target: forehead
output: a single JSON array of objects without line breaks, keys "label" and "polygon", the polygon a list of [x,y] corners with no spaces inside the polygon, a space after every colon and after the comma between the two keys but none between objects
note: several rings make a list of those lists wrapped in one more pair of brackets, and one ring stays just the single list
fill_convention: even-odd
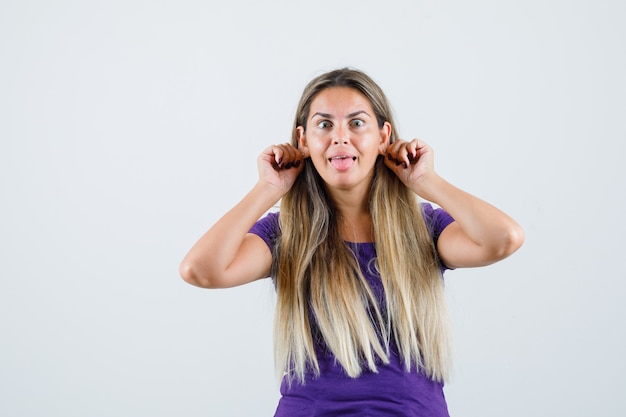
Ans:
[{"label": "forehead", "polygon": [[346,113],[352,113],[356,111],[365,111],[371,115],[373,115],[372,105],[365,95],[353,88],[347,87],[333,87],[323,90],[317,94],[311,103],[309,114],[311,116],[318,112],[336,116],[340,116]]}]

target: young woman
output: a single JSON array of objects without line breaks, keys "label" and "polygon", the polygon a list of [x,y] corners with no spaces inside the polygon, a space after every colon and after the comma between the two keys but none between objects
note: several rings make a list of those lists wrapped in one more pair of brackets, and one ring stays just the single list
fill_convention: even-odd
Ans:
[{"label": "young woman", "polygon": [[[271,276],[278,292],[275,319],[275,363],[283,384],[276,416],[448,416],[442,387],[450,368],[450,327],[446,307],[442,274],[445,269],[484,266],[507,257],[519,248],[524,240],[522,228],[504,212],[446,182],[434,169],[432,148],[420,140],[404,141],[398,137],[387,99],[377,84],[364,73],[350,69],[339,69],[314,78],[305,89],[297,109],[291,143],[270,146],[258,157],[259,180],[250,192],[199,239],[181,263],[180,273],[187,282],[205,288],[233,287]],[[281,199],[280,211],[259,219]],[[418,201],[418,196],[441,207]]]}]

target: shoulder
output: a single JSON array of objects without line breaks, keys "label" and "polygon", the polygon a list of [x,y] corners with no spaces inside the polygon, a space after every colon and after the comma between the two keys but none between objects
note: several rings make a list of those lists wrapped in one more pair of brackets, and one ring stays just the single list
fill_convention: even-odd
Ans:
[{"label": "shoulder", "polygon": [[447,226],[454,221],[451,215],[441,208],[437,207],[438,208],[433,207],[431,203],[421,203],[420,206],[422,210],[423,217],[426,224],[436,243],[440,235]]},{"label": "shoulder", "polygon": [[264,240],[268,247],[272,250],[274,246],[276,241],[280,234],[279,217],[279,212],[272,212],[267,214],[255,223],[249,231],[249,232],[258,236]]}]

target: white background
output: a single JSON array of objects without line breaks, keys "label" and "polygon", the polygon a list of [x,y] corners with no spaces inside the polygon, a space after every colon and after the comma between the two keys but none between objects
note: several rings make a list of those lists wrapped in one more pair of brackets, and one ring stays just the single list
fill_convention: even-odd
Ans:
[{"label": "white background", "polygon": [[402,1],[138,1],[1,0],[0,15],[0,416],[271,416],[279,398],[272,365],[273,288],[268,280],[231,290],[200,290],[181,281],[177,264],[198,237],[249,190],[256,180],[256,157],[268,144],[288,141],[296,103],[305,84],[321,72],[349,65],[367,71],[386,91],[395,110],[400,134],[406,138],[418,136],[434,146],[438,171],[450,181],[504,209],[524,226],[527,242],[512,258],[486,268],[448,272],[447,283],[456,341],[455,374],[445,389],[452,417],[525,416],[625,416],[626,365],[624,255],[626,176],[622,153],[626,136],[626,3],[620,0]]}]

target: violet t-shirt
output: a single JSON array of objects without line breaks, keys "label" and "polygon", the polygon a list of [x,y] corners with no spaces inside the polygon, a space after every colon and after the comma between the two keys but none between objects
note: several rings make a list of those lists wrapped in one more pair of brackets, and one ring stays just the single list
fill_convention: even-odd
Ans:
[{"label": "violet t-shirt", "polygon": [[[290,387],[284,380],[281,386],[281,397],[274,417],[332,417],[336,416],[383,417],[395,416],[418,417],[449,417],[443,390],[443,383],[432,380],[414,366],[407,372],[395,345],[391,344],[389,364],[378,364],[378,374],[365,369],[358,378],[350,378],[327,349],[321,345],[315,347],[320,369],[320,376],[308,375],[304,386],[294,380]],[[347,243],[356,255],[362,272],[379,300],[384,299],[384,290],[380,276],[373,266],[376,258],[375,243]],[[250,231],[262,238],[273,253],[275,243],[280,234],[278,219],[279,213],[269,213],[252,227]],[[440,208],[435,209],[429,204],[425,203],[421,205],[426,223],[433,237],[435,245],[440,234],[453,220],[449,214]]]}]

